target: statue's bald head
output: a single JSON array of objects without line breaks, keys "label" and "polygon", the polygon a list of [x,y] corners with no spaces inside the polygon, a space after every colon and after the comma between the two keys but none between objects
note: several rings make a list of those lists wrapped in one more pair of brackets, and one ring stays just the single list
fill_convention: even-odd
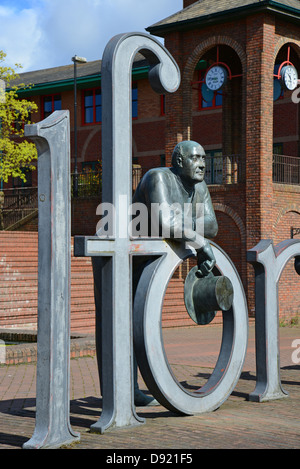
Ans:
[{"label": "statue's bald head", "polygon": [[194,141],[183,141],[179,143],[178,143],[174,149],[172,156],[172,166],[176,168],[181,160],[188,156],[192,154],[201,154],[205,155],[205,152],[202,146],[198,143]]},{"label": "statue's bald head", "polygon": [[184,182],[190,186],[203,181],[204,177],[205,169],[205,152],[202,146],[196,142],[192,141],[184,141],[177,144],[173,152],[172,157],[172,165],[177,173]]}]

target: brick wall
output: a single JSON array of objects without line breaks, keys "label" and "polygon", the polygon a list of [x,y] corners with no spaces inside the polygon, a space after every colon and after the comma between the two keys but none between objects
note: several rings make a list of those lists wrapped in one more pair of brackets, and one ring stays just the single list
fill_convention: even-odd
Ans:
[{"label": "brick wall", "polygon": [[[38,273],[38,234],[33,232],[0,232],[0,328],[21,328],[25,327],[36,328],[37,324]],[[72,248],[71,271],[71,331],[88,331],[93,330],[94,320],[93,279],[90,259],[80,258],[74,258]]]},{"label": "brick wall", "polygon": [[71,211],[71,230],[72,236],[79,235],[90,236],[94,236],[96,232],[96,227],[100,217],[96,215],[97,208],[101,201],[100,198],[94,197],[88,197],[84,198],[72,198]]},{"label": "brick wall", "polygon": [[[0,328],[26,328],[35,329],[37,325],[38,273],[38,233],[32,232],[0,232]],[[94,332],[95,322],[95,314],[92,266],[90,258],[74,258],[73,253],[73,241],[72,239],[71,260],[71,332]],[[183,297],[183,280],[175,275],[170,282],[164,298],[162,320],[163,327],[190,326],[194,324],[186,312]]]},{"label": "brick wall", "polygon": [[[283,48],[288,41],[293,42],[293,60],[299,68],[300,35],[299,28],[285,23],[268,14],[256,14],[234,23],[227,23],[184,32],[172,32],[165,39],[166,46],[175,58],[181,70],[182,82],[178,92],[168,98],[166,121],[166,154],[169,162],[174,144],[183,139],[194,139],[210,149],[222,148],[223,154],[240,153],[245,177],[245,184],[220,188],[210,187],[212,197],[220,227],[216,241],[227,252],[237,265],[248,295],[248,303],[250,314],[254,314],[254,272],[252,266],[246,263],[246,251],[256,245],[260,239],[273,239],[275,244],[280,240],[290,237],[289,227],[292,222],[299,226],[299,215],[300,201],[296,190],[292,187],[283,195],[273,188],[272,168],[273,143],[283,143],[283,154],[298,156],[299,142],[299,107],[293,104],[288,93],[274,104],[273,99],[273,70],[276,57],[283,61],[286,53]],[[232,69],[235,74],[242,74],[241,78],[233,80],[224,88],[224,99],[222,109],[217,111],[209,110],[198,112],[195,103],[197,92],[191,88],[191,81],[195,80],[195,67],[200,59],[206,59],[211,65],[216,58],[216,46],[221,46],[224,60]],[[295,299],[299,290],[299,280],[291,265],[284,273],[281,280],[280,292],[284,291],[287,284],[291,299],[287,305],[284,296],[281,300],[281,314],[295,314],[299,304]],[[284,212],[286,206],[293,202],[297,208],[283,216],[282,220],[275,225],[280,214]],[[195,2],[184,0],[184,7]]]},{"label": "brick wall", "polygon": [[[284,240],[290,238],[291,227],[300,227],[300,188],[286,185],[275,184],[274,187],[274,220],[273,231],[274,229],[273,239],[275,245]],[[294,260],[291,260],[285,268],[281,276],[279,284],[279,297],[280,317],[283,322],[288,322],[300,316],[300,301],[299,297],[300,283],[300,278],[294,268]]]}]

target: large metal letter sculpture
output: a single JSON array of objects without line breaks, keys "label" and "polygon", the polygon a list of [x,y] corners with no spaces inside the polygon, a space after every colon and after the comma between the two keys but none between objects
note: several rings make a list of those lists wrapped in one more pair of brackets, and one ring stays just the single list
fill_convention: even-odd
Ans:
[{"label": "large metal letter sculpture", "polygon": [[174,271],[185,257],[195,253],[173,243],[168,242],[171,252],[163,259],[158,259],[148,265],[143,272],[136,293],[134,308],[134,337],[137,360],[144,380],[151,392],[159,402],[171,411],[189,415],[198,414],[215,410],[227,399],[233,390],[240,376],[246,355],[248,332],[248,314],[246,298],[240,278],[233,264],[229,258],[215,243],[211,242],[218,269],[222,275],[227,276],[231,280],[234,292],[233,304],[229,311],[223,312],[223,330],[222,343],[217,363],[213,372],[207,383],[196,392],[192,393],[180,386],[170,368],[164,352],[161,330],[161,313],[164,294],[168,283]]},{"label": "large metal letter sculpture", "polygon": [[255,303],[256,315],[255,320],[257,381],[255,391],[248,396],[250,400],[259,402],[287,397],[288,393],[282,388],[280,379],[279,334],[278,285],[282,271],[289,260],[295,257],[295,268],[299,274],[299,270],[298,265],[300,253],[300,240],[287,240],[280,243],[274,247],[272,240],[264,240],[259,242],[257,246],[248,251],[247,256],[247,260],[254,266],[255,272]]},{"label": "large metal letter sculpture", "polygon": [[35,141],[38,151],[38,208],[39,212],[38,231],[38,322],[37,365],[36,420],[35,430],[31,439],[24,444],[24,448],[53,448],[79,440],[79,434],[72,431],[69,421],[69,396],[70,299],[71,240],[70,225],[70,144],[69,111],[57,111],[42,122],[25,127],[25,135]]},{"label": "large metal letter sculpture", "polygon": [[102,94],[103,98],[102,131],[102,148],[103,170],[102,202],[112,204],[114,208],[114,236],[101,241],[96,237],[97,248],[80,250],[80,240],[75,240],[75,255],[96,255],[105,257],[102,273],[104,277],[102,301],[102,341],[103,345],[102,368],[102,387],[103,409],[99,422],[92,426],[93,431],[103,432],[108,428],[142,424],[144,420],[138,417],[134,409],[132,392],[133,374],[132,362],[131,265],[130,255],[132,249],[128,231],[129,221],[128,209],[132,195],[132,126],[131,81],[132,63],[137,52],[141,52],[151,64],[149,79],[152,86],[159,93],[175,92],[180,83],[180,73],[176,63],[160,42],[145,34],[136,33],[115,36],[107,45],[103,55],[102,66]]},{"label": "large metal letter sculpture", "polygon": [[[160,329],[160,316],[165,288],[173,272],[183,259],[195,254],[194,249],[188,249],[181,245],[160,239],[131,239],[128,232],[129,220],[129,206],[131,199],[131,155],[132,151],[131,104],[131,67],[134,56],[139,51],[146,56],[152,66],[149,73],[150,83],[158,93],[175,91],[180,83],[179,69],[173,59],[160,43],[146,34],[134,33],[117,36],[110,41],[105,50],[102,63],[103,122],[102,132],[103,182],[103,203],[112,203],[114,207],[113,215],[114,235],[105,237],[75,237],[75,256],[93,256],[95,290],[102,290],[95,295],[101,299],[102,318],[101,331],[102,351],[101,355],[103,411],[99,420],[90,429],[102,433],[111,428],[138,425],[144,422],[135,412],[133,401],[133,376],[131,263],[134,255],[148,256],[157,258],[143,274],[136,293],[136,317],[135,340],[140,368],[153,395],[164,405],[183,413],[205,412],[219,406],[228,396],[238,380],[245,358],[247,343],[247,309],[244,291],[234,267],[225,254],[215,245],[214,250],[219,270],[230,277],[235,289],[234,307],[226,314],[222,347],[217,367],[207,386],[196,395],[183,391],[178,383],[173,381],[164,357]],[[142,324],[143,320],[139,314],[145,313],[145,329]],[[161,381],[163,390],[159,390]],[[156,369],[151,371],[152,364]]]}]

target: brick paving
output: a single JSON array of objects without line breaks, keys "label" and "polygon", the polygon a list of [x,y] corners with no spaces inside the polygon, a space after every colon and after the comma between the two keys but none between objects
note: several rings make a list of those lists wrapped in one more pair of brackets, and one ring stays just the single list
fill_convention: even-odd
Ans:
[{"label": "brick paving", "polygon": [[[219,409],[211,413],[186,417],[175,415],[161,406],[149,408],[138,408],[138,414],[145,418],[146,423],[137,427],[109,432],[102,435],[90,433],[89,428],[91,424],[98,420],[101,412],[96,357],[89,355],[71,359],[70,400],[70,412],[72,428],[81,434],[80,442],[72,445],[70,449],[104,449],[108,450],[135,449],[187,450],[202,449],[257,449],[264,448],[289,449],[300,448],[300,364],[292,363],[292,342],[296,339],[300,339],[300,327],[280,328],[280,356],[282,385],[289,393],[289,398],[262,403],[248,402],[247,395],[255,389],[254,325],[249,330],[249,342],[244,369],[233,393]],[[36,367],[34,362],[14,365],[1,365],[0,373],[0,449],[21,449],[23,443],[31,437],[35,426],[35,401]],[[179,381],[189,386],[202,385],[212,371],[217,358],[221,334],[221,326],[164,329],[163,335],[167,357],[174,373]],[[146,388],[139,376],[141,389]]]}]

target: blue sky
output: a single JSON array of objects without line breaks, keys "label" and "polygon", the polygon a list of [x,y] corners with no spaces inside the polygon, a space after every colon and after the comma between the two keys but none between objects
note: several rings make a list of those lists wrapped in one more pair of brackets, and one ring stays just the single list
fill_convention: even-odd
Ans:
[{"label": "blue sky", "polygon": [[145,28],[164,18],[182,9],[183,1],[179,0],[0,0],[0,47],[7,55],[6,64],[12,66],[16,63],[23,65],[22,72],[70,64],[72,56],[77,55],[86,57],[88,61],[100,59],[106,44],[115,34],[136,31],[145,32]]}]

